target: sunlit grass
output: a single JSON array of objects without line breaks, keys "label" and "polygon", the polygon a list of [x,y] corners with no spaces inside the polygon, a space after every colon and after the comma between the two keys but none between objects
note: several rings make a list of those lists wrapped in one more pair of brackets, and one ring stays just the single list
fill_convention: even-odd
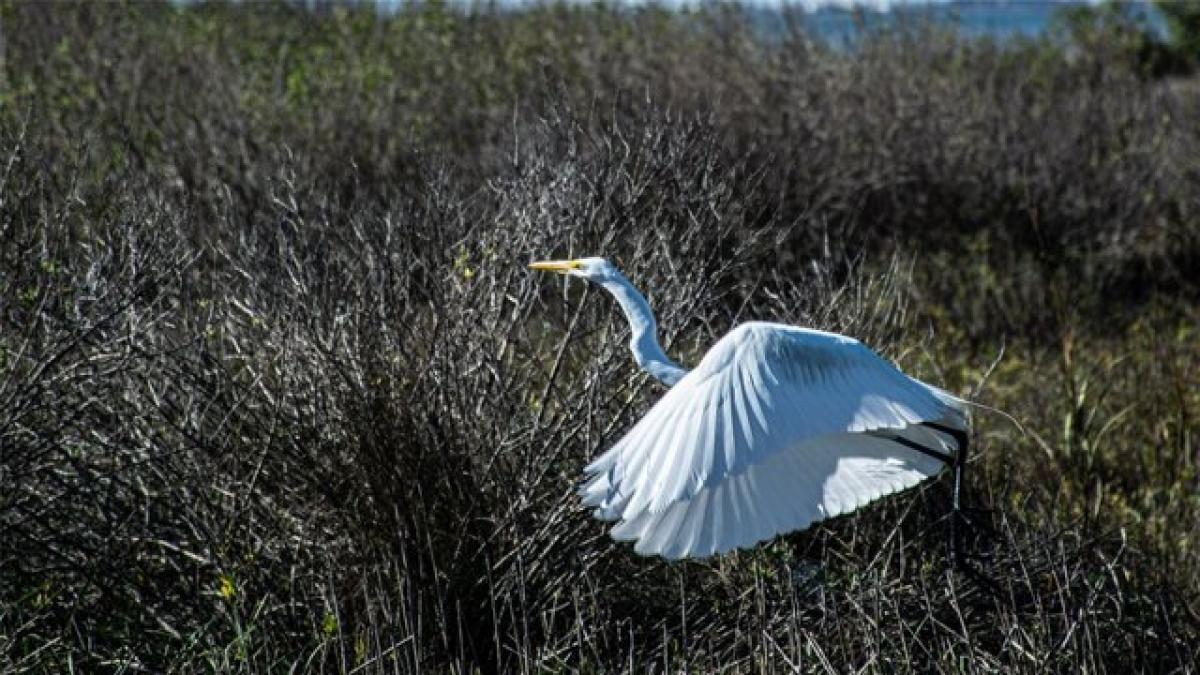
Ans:
[{"label": "sunlit grass", "polygon": [[[318,15],[267,6],[50,5],[2,4],[5,43],[0,139],[0,668],[14,671],[527,672],[1166,671],[1192,668],[1200,641],[1200,508],[1197,433],[1200,393],[1196,109],[1185,82],[1156,83],[1122,60],[1046,42],[970,43],[939,32],[874,37],[855,51],[825,49],[794,35],[764,44],[738,13],[562,7],[464,16],[430,4],[388,20],[357,10]],[[983,581],[952,569],[946,557],[947,480],[937,480],[853,514],[718,560],[664,564],[611,541],[573,497],[582,465],[630,427],[662,391],[630,363],[623,325],[606,296],[528,274],[526,262],[570,254],[609,255],[651,296],[670,353],[691,364],[736,321],[767,318],[851,333],[920,377],[1004,412],[977,411],[967,497],[980,523],[967,542]]]}]

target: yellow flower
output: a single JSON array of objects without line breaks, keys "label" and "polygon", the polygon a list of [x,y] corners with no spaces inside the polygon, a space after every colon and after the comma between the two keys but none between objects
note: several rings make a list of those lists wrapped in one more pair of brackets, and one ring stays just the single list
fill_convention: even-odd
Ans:
[{"label": "yellow flower", "polygon": [[224,573],[220,578],[220,582],[219,593],[223,599],[228,601],[233,599],[237,593],[236,587],[232,576]]}]

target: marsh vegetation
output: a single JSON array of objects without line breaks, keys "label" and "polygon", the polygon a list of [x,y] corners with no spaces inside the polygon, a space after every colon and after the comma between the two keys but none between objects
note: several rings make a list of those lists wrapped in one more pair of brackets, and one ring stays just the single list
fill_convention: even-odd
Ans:
[{"label": "marsh vegetation", "polygon": [[[551,6],[510,13],[415,6],[392,16],[340,9],[318,15],[281,6],[4,3],[0,111],[0,667],[7,671],[502,672],[1191,671],[1200,655],[1200,386],[1200,88],[1182,66],[1166,75],[1141,68],[1134,52],[1101,51],[1077,36],[996,43],[923,28],[864,37],[852,50],[817,44],[796,29],[767,41],[737,12]],[[967,544],[988,585],[955,572],[945,557],[946,478],[848,516],[721,559],[668,564],[612,542],[573,497],[581,466],[627,430],[661,392],[627,358],[623,322],[603,295],[529,274],[527,261],[573,254],[611,256],[651,295],[670,352],[688,365],[735,322],[759,317],[851,333],[921,378],[1013,415],[977,414],[967,496],[982,523]]]}]

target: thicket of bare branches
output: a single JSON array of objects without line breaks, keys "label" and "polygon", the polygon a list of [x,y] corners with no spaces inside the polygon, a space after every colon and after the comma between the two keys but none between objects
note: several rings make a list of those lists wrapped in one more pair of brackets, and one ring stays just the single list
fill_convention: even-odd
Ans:
[{"label": "thicket of bare branches", "polygon": [[[1195,382],[1200,362],[1194,343],[1197,176],[1194,102],[1171,86],[1142,80],[1119,64],[1045,45],[975,45],[944,35],[878,37],[847,53],[800,39],[761,41],[739,15],[550,9],[466,16],[420,7],[390,19],[352,12],[320,17],[278,8],[63,7],[5,5],[7,105],[0,118],[0,663],[14,673],[61,669],[402,672],[629,671],[1059,670],[1105,672],[1189,670],[1199,654]],[[573,497],[581,465],[625,432],[662,391],[627,358],[624,322],[600,292],[527,272],[528,260],[571,255],[606,254],[648,292],[669,350],[689,364],[737,320],[766,318],[852,333],[915,373],[1013,413],[1029,433],[983,415],[969,487],[981,525],[968,545],[985,582],[953,571],[945,558],[946,487],[938,481],[849,517],[719,560],[665,564],[611,542]]]}]

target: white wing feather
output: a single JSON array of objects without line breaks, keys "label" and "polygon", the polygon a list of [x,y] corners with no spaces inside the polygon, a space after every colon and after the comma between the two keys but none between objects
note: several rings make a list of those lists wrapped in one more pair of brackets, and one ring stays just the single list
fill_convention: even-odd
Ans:
[{"label": "white wing feather", "polygon": [[845,336],[777,324],[752,322],[738,326],[721,340],[616,445],[586,468],[589,478],[579,492],[600,518],[620,521],[611,532],[616,539],[635,540],[638,553],[677,557],[710,555],[745,546],[857,508],[873,500],[912,486],[943,469],[942,461],[889,440],[897,435],[950,456],[958,450],[952,438],[919,424],[932,421],[953,429],[965,429],[966,419],[953,396],[908,377],[860,343]]}]

